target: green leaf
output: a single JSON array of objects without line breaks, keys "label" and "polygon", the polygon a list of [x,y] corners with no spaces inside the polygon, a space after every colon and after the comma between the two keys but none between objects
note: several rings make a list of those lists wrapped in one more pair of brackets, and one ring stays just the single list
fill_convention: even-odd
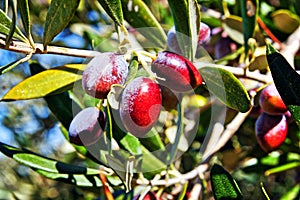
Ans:
[{"label": "green leaf", "polygon": [[300,75],[294,70],[283,56],[279,53],[276,50],[271,44],[267,44],[267,59],[272,76],[276,87],[281,97],[300,127]]},{"label": "green leaf", "polygon": [[200,9],[198,5],[198,2],[194,0],[179,0],[181,1],[168,0],[172,13],[175,25],[175,29],[177,32],[176,36],[179,43],[179,45],[182,51],[184,56],[190,59],[193,59],[195,55],[198,41],[198,37],[200,22]]},{"label": "green leaf", "polygon": [[215,66],[213,67],[204,67],[199,70],[207,86],[208,90],[218,98],[222,102],[227,106],[238,111],[243,112],[247,112],[251,108],[251,104],[249,95],[248,95],[247,91],[240,81],[230,72],[224,69]]},{"label": "green leaf", "polygon": [[30,12],[29,7],[28,0],[20,0],[22,1],[18,1],[17,4],[18,8],[20,12],[21,17],[23,26],[25,30],[27,37],[30,40],[28,41],[32,41],[31,31],[30,22]]},{"label": "green leaf", "polygon": [[[44,97],[50,110],[54,114],[58,121],[60,121],[65,128],[69,130],[69,126],[74,116],[73,114],[72,101],[67,92],[64,92],[64,93],[48,96]],[[68,138],[68,134],[64,134],[66,138],[67,136]]]},{"label": "green leaf", "polygon": [[132,154],[135,155],[141,155],[142,151],[141,150],[141,145],[139,140],[134,136],[130,134],[126,134],[125,137],[124,136],[120,142],[124,147],[127,150]]},{"label": "green leaf", "polygon": [[161,49],[165,48],[166,42],[166,35],[163,29],[160,24],[151,12],[150,10],[145,3],[141,0],[122,0],[122,7],[125,20],[131,25],[146,38],[149,43],[146,47],[155,48],[161,48]]},{"label": "green leaf", "polygon": [[243,27],[242,18],[238,16],[230,15],[231,16],[227,16],[223,21],[222,25],[224,29],[224,30],[228,35],[231,39],[240,44],[243,44],[244,42],[243,31]]},{"label": "green leaf", "polygon": [[241,5],[242,19],[243,17],[242,23],[244,40],[245,54],[246,56],[248,53],[249,48],[248,43],[248,39],[252,37],[253,37],[256,25],[256,18],[258,11],[258,0],[239,0],[241,1]]},{"label": "green leaf", "polygon": [[210,177],[212,186],[213,193],[216,200],[239,200],[243,199],[242,193],[241,192],[237,184],[230,174],[221,166],[217,164],[214,164],[211,169],[210,173]]},{"label": "green leaf", "polygon": [[[5,35],[9,35],[12,23],[12,21],[0,8],[0,33],[4,34]],[[13,37],[22,41],[28,43],[28,41],[24,35],[17,26],[16,28],[15,26],[15,30],[13,36]]]},{"label": "green leaf", "polygon": [[118,26],[123,26],[123,16],[121,0],[98,0],[98,1],[105,10],[107,13],[113,20]]},{"label": "green leaf", "polygon": [[140,141],[142,145],[150,151],[152,152],[154,151],[161,150],[165,150],[165,148],[164,143],[163,143],[159,134],[156,130],[157,129],[151,129],[148,134],[147,137],[143,138],[139,138]]},{"label": "green leaf", "polygon": [[167,164],[168,167],[173,161],[176,156],[177,150],[178,152],[179,147],[178,147],[180,139],[183,134],[183,130],[184,122],[183,124],[184,116],[184,108],[182,102],[182,97],[180,97],[179,103],[177,107],[178,114],[178,118],[177,125],[176,135],[174,139],[174,141],[171,148]]},{"label": "green leaf", "polygon": [[44,47],[45,47],[52,41],[55,36],[59,33],[66,27],[73,17],[76,11],[79,4],[80,0],[52,0],[49,9],[47,13],[44,32],[43,43]]},{"label": "green leaf", "polygon": [[97,176],[93,176],[79,175],[77,174],[73,175],[67,174],[53,173],[41,170],[37,170],[37,174],[38,173],[47,178],[55,180],[60,181],[71,184],[75,184],[76,186],[85,187],[100,187],[102,186],[102,182],[100,180]]},{"label": "green leaf", "polygon": [[163,170],[167,169],[166,168],[166,163],[163,162],[159,159],[156,156],[143,146],[141,146],[142,150],[143,157],[142,158],[142,172],[149,173],[147,174],[155,175]]},{"label": "green leaf", "polygon": [[129,65],[129,71],[128,75],[126,79],[126,83],[128,83],[136,77],[139,65],[138,59],[137,56],[134,56],[131,61]]},{"label": "green leaf", "polygon": [[296,184],[294,187],[290,188],[288,192],[283,196],[279,199],[281,200],[287,200],[296,199],[300,192],[300,184]]},{"label": "green leaf", "polygon": [[81,76],[78,71],[82,69],[86,65],[78,64],[69,64],[63,66],[54,68],[41,72],[30,77],[24,80],[15,86],[7,92],[4,96],[1,101],[24,100],[44,97],[48,95],[61,93],[71,88],[74,82],[80,80]]},{"label": "green leaf", "polygon": [[8,47],[9,46],[11,42],[16,28],[17,12],[17,1],[15,0],[10,1],[12,2],[12,23],[11,25],[9,34],[7,35],[6,42],[6,47]]},{"label": "green leaf", "polygon": [[[39,173],[44,176],[51,179],[62,181],[80,186],[86,186],[90,187],[95,186],[99,187],[102,185],[100,180],[98,180],[99,173],[99,169],[94,169],[80,166],[76,166],[65,163],[44,157],[27,150],[21,149],[11,146],[5,144],[0,142],[0,151],[7,156],[12,158],[21,164],[22,164],[31,168]],[[115,185],[121,184],[121,181],[116,177],[107,177],[110,182]]]},{"label": "green leaf", "polygon": [[100,170],[96,169],[92,169],[80,166],[76,166],[68,164],[41,156],[30,151],[26,150],[24,150],[11,146],[5,144],[0,142],[0,151],[7,156],[12,158],[18,162],[22,164],[37,170],[37,169],[53,173],[79,174],[94,175],[98,175]]}]

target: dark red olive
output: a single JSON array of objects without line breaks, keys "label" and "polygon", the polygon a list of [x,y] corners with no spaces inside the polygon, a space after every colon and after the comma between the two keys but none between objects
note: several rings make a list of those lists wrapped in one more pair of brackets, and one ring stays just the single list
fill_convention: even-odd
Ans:
[{"label": "dark red olive", "polygon": [[255,126],[256,136],[258,142],[262,149],[267,152],[270,152],[276,149],[285,141],[288,129],[288,124],[285,115],[270,115],[266,113],[263,112],[259,117],[256,122]]},{"label": "dark red olive", "polygon": [[130,82],[125,88],[122,94],[120,105],[120,114],[121,120],[123,124],[127,131],[138,137],[142,137],[146,135],[155,124],[159,116],[161,110],[162,98],[161,94],[160,89],[157,83],[150,79],[145,77],[138,77]]},{"label": "dark red olive", "polygon": [[192,62],[191,62],[186,58],[177,54],[169,52],[164,51],[164,52],[159,52],[157,58],[153,61],[152,66],[152,70],[159,78],[158,80],[160,84],[165,86],[175,91],[182,92],[190,91],[191,90],[202,84],[202,78],[199,72]]},{"label": "dark red olive", "polygon": [[128,74],[128,64],[125,59],[123,55],[112,53],[105,53],[100,56],[96,56],[89,62],[87,68],[84,70],[82,78],[82,85],[85,90],[87,94],[100,99],[105,99],[110,90],[111,85],[116,84],[124,84]]},{"label": "dark red olive", "polygon": [[95,107],[88,107],[79,112],[73,119],[70,125],[69,130],[69,138],[71,143],[82,146],[85,145],[90,145],[94,143],[99,139],[103,132],[105,128],[106,122],[106,116],[104,112]]},{"label": "dark red olive", "polygon": [[287,108],[283,101],[274,84],[271,84],[264,88],[261,92],[259,100],[259,103],[264,112],[265,112],[272,115],[284,114],[287,112]]}]

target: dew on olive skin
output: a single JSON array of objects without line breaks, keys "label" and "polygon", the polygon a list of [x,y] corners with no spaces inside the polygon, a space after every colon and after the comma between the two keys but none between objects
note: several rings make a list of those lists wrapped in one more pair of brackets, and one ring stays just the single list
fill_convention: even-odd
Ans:
[{"label": "dew on olive skin", "polygon": [[87,94],[100,99],[105,99],[110,90],[111,85],[116,84],[124,84],[126,80],[128,73],[128,64],[122,55],[117,54],[113,53],[105,53],[95,57],[89,62],[87,68],[84,70],[82,78],[82,85]]},{"label": "dew on olive skin", "polygon": [[150,79],[145,77],[138,77],[130,82],[123,91],[120,104],[120,116],[124,126],[127,130],[129,132],[138,137],[143,137],[153,126],[156,122],[159,116],[161,108],[162,98],[161,94],[160,89],[157,83]]},{"label": "dew on olive skin", "polygon": [[73,119],[70,125],[69,130],[69,138],[71,143],[82,146],[85,145],[90,145],[94,143],[99,139],[103,132],[105,128],[106,122],[106,116],[104,112],[95,107],[88,107],[79,112]]}]

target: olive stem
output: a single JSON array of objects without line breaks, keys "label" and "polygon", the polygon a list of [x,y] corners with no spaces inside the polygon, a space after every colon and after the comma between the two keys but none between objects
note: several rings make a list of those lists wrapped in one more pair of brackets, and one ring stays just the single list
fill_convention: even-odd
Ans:
[{"label": "olive stem", "polygon": [[110,105],[108,103],[107,105],[107,111],[108,119],[109,133],[106,132],[106,136],[105,139],[107,144],[107,148],[110,156],[112,156],[112,141],[113,137],[112,126],[112,118],[110,109]]},{"label": "olive stem", "polygon": [[91,58],[101,53],[99,52],[90,50],[86,50],[70,48],[65,47],[53,46],[47,46],[47,50],[44,50],[43,44],[39,43],[35,43],[31,45],[23,42],[17,41],[12,41],[9,46],[6,47],[6,43],[4,39],[0,36],[0,48],[15,52],[22,53],[27,54],[25,55],[36,54],[54,54],[70,56],[86,58]]}]

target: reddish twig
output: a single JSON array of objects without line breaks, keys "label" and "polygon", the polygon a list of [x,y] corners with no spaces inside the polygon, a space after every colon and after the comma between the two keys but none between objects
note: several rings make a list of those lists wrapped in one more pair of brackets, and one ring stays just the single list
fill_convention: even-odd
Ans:
[{"label": "reddish twig", "polygon": [[257,17],[257,21],[260,26],[264,31],[272,40],[280,45],[280,48],[284,47],[283,46],[281,42],[279,40],[271,31],[265,24],[258,15]]}]

